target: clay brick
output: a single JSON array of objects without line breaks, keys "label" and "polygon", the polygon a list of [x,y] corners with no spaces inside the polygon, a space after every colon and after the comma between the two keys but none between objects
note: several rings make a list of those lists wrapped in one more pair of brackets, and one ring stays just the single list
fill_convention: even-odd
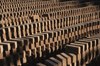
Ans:
[{"label": "clay brick", "polygon": [[61,62],[55,58],[53,57],[51,57],[50,60],[58,64],[57,66],[61,66]]},{"label": "clay brick", "polygon": [[64,53],[61,53],[61,55],[65,58],[66,58],[67,63],[66,61],[67,65],[72,65],[71,61],[71,57],[68,55]]},{"label": "clay brick", "polygon": [[59,66],[57,64],[49,60],[45,60],[45,64],[48,66]]},{"label": "clay brick", "polygon": [[66,66],[66,60],[63,56],[59,55],[56,55],[57,59],[61,61],[62,63],[61,62],[62,66]]}]

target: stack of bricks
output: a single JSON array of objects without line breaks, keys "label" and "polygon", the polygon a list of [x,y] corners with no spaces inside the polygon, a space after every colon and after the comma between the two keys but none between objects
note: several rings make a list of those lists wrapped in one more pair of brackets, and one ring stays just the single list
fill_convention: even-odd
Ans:
[{"label": "stack of bricks", "polygon": [[40,66],[86,66],[86,64],[89,64],[92,60],[100,55],[100,6],[98,5],[93,5],[93,3],[89,2],[81,2],[83,3],[76,1],[67,1],[61,2],[58,0],[50,0],[46,1],[40,0],[1,0],[0,3],[0,66],[34,66],[32,65]]},{"label": "stack of bricks", "polygon": [[92,62],[90,61],[100,55],[100,35],[98,34],[90,37],[89,37],[81,39],[73,43],[69,43],[71,44],[65,46],[66,48],[66,50],[65,51],[61,53],[56,55],[56,57],[50,57],[49,59],[45,60],[45,64],[39,63],[37,63],[37,66],[44,66],[42,65],[47,66],[45,65],[50,66],[87,66],[85,65],[89,63],[90,62]]}]

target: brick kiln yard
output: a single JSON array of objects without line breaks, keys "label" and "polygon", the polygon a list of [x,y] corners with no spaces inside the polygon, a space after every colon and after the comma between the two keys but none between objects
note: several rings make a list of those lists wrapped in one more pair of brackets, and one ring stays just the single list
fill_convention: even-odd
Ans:
[{"label": "brick kiln yard", "polygon": [[100,4],[99,6],[100,2],[98,1],[88,1],[90,2],[82,1],[74,1],[50,0],[0,0],[0,66],[100,66]]}]

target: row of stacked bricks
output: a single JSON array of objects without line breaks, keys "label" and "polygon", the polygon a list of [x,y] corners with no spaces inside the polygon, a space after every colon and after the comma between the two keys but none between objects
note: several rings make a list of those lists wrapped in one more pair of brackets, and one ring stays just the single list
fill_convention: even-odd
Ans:
[{"label": "row of stacked bricks", "polygon": [[[100,45],[99,47],[100,31],[100,10],[99,12],[100,7],[98,6],[92,5],[92,3],[90,2],[83,3],[76,1],[71,1],[59,2],[59,0],[41,1],[43,0],[1,0],[0,3],[0,66],[32,66],[36,64],[37,64],[37,66],[62,66],[68,66],[66,65],[74,66],[79,65],[79,66],[88,64],[91,60],[97,56],[99,56],[99,51]],[[71,59],[67,61],[66,58]],[[57,58],[52,57],[52,58],[49,57],[54,56]],[[50,60],[45,60],[47,58]],[[45,62],[45,64],[41,64]],[[57,62],[55,60],[56,58]],[[37,63],[40,62],[42,63]],[[59,60],[59,64],[58,62]]]},{"label": "row of stacked bricks", "polygon": [[[99,34],[89,37],[81,39],[73,43],[69,43],[71,44],[65,46],[66,48],[66,50],[65,51],[60,53],[61,54],[58,54],[54,57],[50,57],[49,59],[45,60],[45,64],[39,63],[37,63],[37,66],[86,66],[90,61],[91,63],[91,60],[99,56],[100,54],[100,35]],[[91,64],[90,66],[92,66]]]}]

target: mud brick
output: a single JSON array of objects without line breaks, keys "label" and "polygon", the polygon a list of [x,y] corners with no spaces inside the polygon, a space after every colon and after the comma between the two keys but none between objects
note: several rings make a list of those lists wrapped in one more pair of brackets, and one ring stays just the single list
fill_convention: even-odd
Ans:
[{"label": "mud brick", "polygon": [[12,18],[12,22],[14,23],[11,24],[16,25],[15,18]]},{"label": "mud brick", "polygon": [[11,19],[9,17],[8,21],[10,25],[8,26],[12,26]]},{"label": "mud brick", "polygon": [[99,45],[100,47],[100,40],[99,42],[100,38],[99,34],[96,35],[91,37],[92,38],[99,38],[97,44],[98,48],[97,46],[98,52],[99,55],[100,53],[99,48],[100,50]]},{"label": "mud brick", "polygon": [[21,25],[22,23],[22,17],[19,17],[18,20],[20,23]]},{"label": "mud brick", "polygon": [[6,28],[5,31],[6,29],[6,34],[7,40],[11,39],[11,32],[10,28]]},{"label": "mud brick", "polygon": [[26,56],[28,57],[32,56],[30,55],[32,54],[30,49],[29,48],[26,52]]},{"label": "mud brick", "polygon": [[74,24],[78,24],[78,14],[76,17],[76,23]]},{"label": "mud brick", "polygon": [[77,40],[75,38],[75,27],[72,27],[72,41],[73,41]]},{"label": "mud brick", "polygon": [[[29,25],[27,25],[25,26],[26,31],[25,29],[27,35],[30,35],[29,30]],[[26,27],[27,26],[27,29]]]},{"label": "mud brick", "polygon": [[40,21],[39,20],[39,15],[35,15],[33,16],[34,22]]},{"label": "mud brick", "polygon": [[83,62],[85,59],[86,64],[88,60],[89,62],[89,47],[88,43],[82,42],[77,42],[75,43],[85,45],[85,48],[82,49],[85,49],[85,52],[82,53],[83,57],[82,55]]},{"label": "mud brick", "polygon": [[94,59],[97,55],[98,48],[98,44],[96,43],[98,43],[96,39],[93,43],[94,43],[94,47],[93,48],[94,51],[92,52],[94,53],[93,55]]},{"label": "mud brick", "polygon": [[21,34],[20,26],[18,26],[17,28],[16,26],[17,37],[21,38],[22,37]]},{"label": "mud brick", "polygon": [[5,27],[4,23],[5,25],[5,21],[3,20],[0,21],[1,22],[3,23],[0,23],[0,27]]},{"label": "mud brick", "polygon": [[41,32],[41,24],[39,23],[37,23],[37,30],[40,34]]},{"label": "mud brick", "polygon": [[70,38],[72,36],[71,33],[72,32],[70,28],[68,28],[68,33]]},{"label": "mud brick", "polygon": [[37,58],[37,52],[36,54],[37,49],[34,47],[30,50],[32,50],[32,55],[35,57],[33,58]]},{"label": "mud brick", "polygon": [[58,41],[61,41],[61,31],[57,31],[58,35],[57,38],[58,36]]},{"label": "mud brick", "polygon": [[96,30],[96,23],[94,21],[93,26],[93,30]]},{"label": "mud brick", "polygon": [[86,21],[88,21],[88,15],[86,13]]},{"label": "mud brick", "polygon": [[66,27],[61,29],[64,30],[64,34],[65,38],[64,36],[65,40],[65,43],[69,43],[68,31],[68,28],[67,29]]},{"label": "mud brick", "polygon": [[[35,23],[33,26],[34,26],[34,33],[37,33],[37,23]],[[34,25],[35,25],[35,26]]]},{"label": "mud brick", "polygon": [[90,35],[94,34],[93,33],[92,28],[93,23],[91,23],[89,24],[90,30]]},{"label": "mud brick", "polygon": [[42,55],[41,46],[40,46],[38,47],[37,48],[37,52],[39,55],[40,58]]},{"label": "mud brick", "polygon": [[42,48],[43,51],[45,51],[44,39],[44,35],[40,36],[40,44]]},{"label": "mud brick", "polygon": [[63,29],[62,31],[61,29],[61,39],[64,40],[65,39],[65,35],[63,34],[65,34]]},{"label": "mud brick", "polygon": [[72,27],[69,27],[68,30],[69,37],[68,35],[69,39],[69,42],[72,42],[73,39],[71,38],[73,38],[72,33]]},{"label": "mud brick", "polygon": [[55,58],[54,57],[50,57],[50,60],[53,61],[53,62],[59,64],[56,66],[61,66],[61,62]]},{"label": "mud brick", "polygon": [[78,26],[79,34],[80,36],[81,34],[81,26]]},{"label": "mud brick", "polygon": [[96,29],[95,30],[96,35],[98,33],[97,30],[98,32],[97,28],[98,30],[97,22],[95,22]]},{"label": "mud brick", "polygon": [[44,23],[40,22],[39,25],[39,33],[42,33],[44,29],[44,26],[41,25]]},{"label": "mud brick", "polygon": [[19,46],[22,47],[24,46],[24,40],[20,38],[21,39],[16,38],[18,39],[12,39],[9,41],[16,41],[17,43],[18,48]]},{"label": "mud brick", "polygon": [[67,21],[67,26],[70,26],[70,18],[68,16]]},{"label": "mud brick", "polygon": [[98,28],[100,28],[100,21],[98,21]]},{"label": "mud brick", "polygon": [[84,26],[83,24],[81,27],[81,32],[83,35],[82,37],[84,37]]},{"label": "mud brick", "polygon": [[66,17],[64,17],[61,19],[62,27],[64,27],[66,26]]},{"label": "mud brick", "polygon": [[72,31],[72,36],[76,35],[75,34],[74,30],[75,31],[74,27],[73,26]]},{"label": "mud brick", "polygon": [[4,46],[0,45],[0,53],[3,53],[3,47]]},{"label": "mud brick", "polygon": [[17,16],[15,19],[16,23],[16,25],[19,25]]},{"label": "mud brick", "polygon": [[43,24],[44,28],[43,26],[43,29],[45,32],[47,30],[46,23],[45,21]]},{"label": "mud brick", "polygon": [[45,31],[44,26],[44,22],[40,22],[41,26],[40,25],[41,31],[40,33]]},{"label": "mud brick", "polygon": [[62,24],[63,26],[62,22],[63,24],[62,19],[63,18],[59,19],[59,28],[62,28]]},{"label": "mud brick", "polygon": [[24,46],[27,45],[29,45],[29,39],[25,37],[22,37],[24,38],[20,38],[24,41]]},{"label": "mud brick", "polygon": [[18,54],[16,54],[16,58],[14,58],[14,59],[16,63],[16,65],[21,66],[22,64],[21,65],[20,55]]},{"label": "mud brick", "polygon": [[[21,53],[22,52],[24,44],[24,40],[22,39],[13,39],[9,41],[12,41],[17,42],[18,49]],[[15,51],[15,50],[14,49],[14,51]]]},{"label": "mud brick", "polygon": [[7,57],[10,53],[11,47],[9,43],[0,43],[0,45],[2,45],[4,49],[5,47],[4,52],[5,50],[5,54]]},{"label": "mud brick", "polygon": [[78,27],[75,27],[75,38],[77,41],[78,37]]},{"label": "mud brick", "polygon": [[35,35],[31,35],[28,37],[26,38],[30,39],[30,42],[33,42],[33,45],[35,40],[35,43],[39,44],[37,46],[42,42],[43,44],[41,44],[41,46],[44,45],[44,40],[45,38],[44,37],[46,36],[43,36],[47,34],[45,33],[39,33]]},{"label": "mud brick", "polygon": [[29,45],[25,45],[24,49],[26,50],[24,51],[28,51],[29,49]]},{"label": "mud brick", "polygon": [[49,42],[47,45],[46,43],[46,48],[49,52],[50,54],[51,50],[50,46],[51,46]]},{"label": "mud brick", "polygon": [[31,35],[33,34],[33,24],[30,24],[29,26],[29,30]]},{"label": "mud brick", "polygon": [[[66,45],[66,52],[71,52],[76,54],[80,54],[81,52],[81,48],[77,46],[70,45]],[[68,50],[69,49],[71,50]],[[74,51],[73,52],[73,50],[74,50]]]},{"label": "mud brick", "polygon": [[87,37],[87,28],[86,30],[87,26],[88,25],[84,25],[84,35],[85,33],[84,37]]},{"label": "mud brick", "polygon": [[32,47],[30,48],[35,47],[35,43],[34,45],[35,39],[34,36],[29,36],[25,38],[29,39],[29,43],[32,44],[33,44],[33,46],[30,46]]},{"label": "mud brick", "polygon": [[[78,17],[74,16],[74,26],[77,22],[77,18]],[[75,13],[74,14],[75,16]]]},{"label": "mud brick", "polygon": [[7,40],[6,36],[6,32],[5,29],[0,30],[2,31],[1,34],[2,38],[1,36],[1,41],[6,41]]},{"label": "mud brick", "polygon": [[62,18],[61,23],[63,24],[60,26],[64,27],[65,25],[64,26],[65,18]]},{"label": "mud brick", "polygon": [[82,18],[81,21],[83,24],[83,17],[85,16],[81,15]]},{"label": "mud brick", "polygon": [[48,29],[51,30],[51,27],[52,25],[50,21],[48,21],[49,27]]},{"label": "mud brick", "polygon": [[[35,39],[31,41],[34,43],[32,44],[30,45],[32,46],[31,49],[35,49],[35,47],[37,48],[37,52],[40,53],[40,57],[41,55],[41,45],[40,47],[38,40],[39,42],[38,37],[32,37]],[[31,36],[30,38],[32,38]],[[29,37],[28,36],[28,38],[29,38]],[[36,38],[37,38],[37,39],[36,40]],[[34,41],[35,41],[35,42],[34,42]],[[35,43],[35,45],[34,44]]]},{"label": "mud brick", "polygon": [[68,37],[68,29],[64,28],[65,39],[69,38]]},{"label": "mud brick", "polygon": [[68,53],[69,56],[71,56],[72,64],[73,65],[75,66],[76,64],[76,55],[72,53]]},{"label": "mud brick", "polygon": [[11,30],[11,37],[13,38],[17,38],[16,29],[16,27],[12,27],[10,28]]},{"label": "mud brick", "polygon": [[50,43],[54,42],[53,41],[53,33],[49,32],[48,34],[49,38],[48,38]]},{"label": "mud brick", "polygon": [[0,60],[3,60],[4,58],[3,53],[0,53]]},{"label": "mud brick", "polygon": [[56,51],[55,50],[55,43],[53,42],[54,43],[50,43],[50,47],[52,52]]},{"label": "mud brick", "polygon": [[25,26],[23,25],[20,26],[21,30],[21,34],[24,38],[26,36],[25,33],[26,35],[25,30]]},{"label": "mud brick", "polygon": [[93,53],[92,42],[91,40],[85,40],[87,39],[83,40],[79,40],[80,42],[84,42],[89,44],[89,50],[88,54],[89,52],[89,58],[91,62],[93,54],[92,51]]},{"label": "mud brick", "polygon": [[70,15],[69,20],[71,26],[72,24],[72,17]]},{"label": "mud brick", "polygon": [[61,55],[65,58],[66,58],[67,63],[66,61],[67,65],[71,66],[72,65],[71,61],[71,57],[65,53],[61,53]]},{"label": "mud brick", "polygon": [[48,66],[58,66],[56,62],[55,64],[54,62],[49,60],[45,60],[45,64]]},{"label": "mud brick", "polygon": [[95,38],[91,38],[86,40],[91,40],[92,41],[93,53],[93,58],[97,57],[96,56],[97,49],[97,45],[98,41],[97,42],[98,38],[97,39]]},{"label": "mud brick", "polygon": [[90,35],[89,30],[90,32],[89,24],[87,24],[87,33],[89,37]]},{"label": "mud brick", "polygon": [[35,37],[34,36],[35,42],[36,45],[34,46],[38,47],[39,46],[39,42],[40,40],[39,36]]},{"label": "mud brick", "polygon": [[36,66],[47,66],[41,63],[37,63]]},{"label": "mud brick", "polygon": [[57,29],[57,19],[55,19],[54,22],[54,28]]},{"label": "mud brick", "polygon": [[[76,42],[76,43],[71,43],[71,45],[78,46],[78,47],[81,47],[81,53],[77,56],[77,60],[78,60],[79,64],[80,65],[80,62],[81,62],[82,65],[84,65],[85,62],[85,49],[87,48],[85,47],[86,45],[83,43]],[[80,61],[80,60],[82,60]],[[83,64],[82,63],[83,63]]]},{"label": "mud brick", "polygon": [[57,40],[57,36],[58,36],[57,32],[54,32],[54,42],[58,41]]},{"label": "mud brick", "polygon": [[24,25],[24,30],[23,30],[25,33],[24,32],[25,36],[28,36],[28,26],[26,25]]},{"label": "mud brick", "polygon": [[64,38],[61,42],[61,43],[63,46],[64,48],[64,46],[66,43],[65,44],[66,40]]},{"label": "mud brick", "polygon": [[16,24],[16,20],[15,22],[14,14],[12,14],[13,18],[12,16],[12,21],[14,24],[15,26]]},{"label": "mud brick", "polygon": [[46,21],[46,31],[49,31],[49,28],[50,26],[48,21]]},{"label": "mud brick", "polygon": [[21,60],[21,62],[24,64],[27,62],[26,53],[24,50],[20,56]]},{"label": "mud brick", "polygon": [[62,49],[63,48],[62,41],[58,41],[59,49]]},{"label": "mud brick", "polygon": [[5,41],[5,43],[10,43],[10,45],[12,49],[12,53],[16,53],[17,49],[17,42],[13,41]]}]

